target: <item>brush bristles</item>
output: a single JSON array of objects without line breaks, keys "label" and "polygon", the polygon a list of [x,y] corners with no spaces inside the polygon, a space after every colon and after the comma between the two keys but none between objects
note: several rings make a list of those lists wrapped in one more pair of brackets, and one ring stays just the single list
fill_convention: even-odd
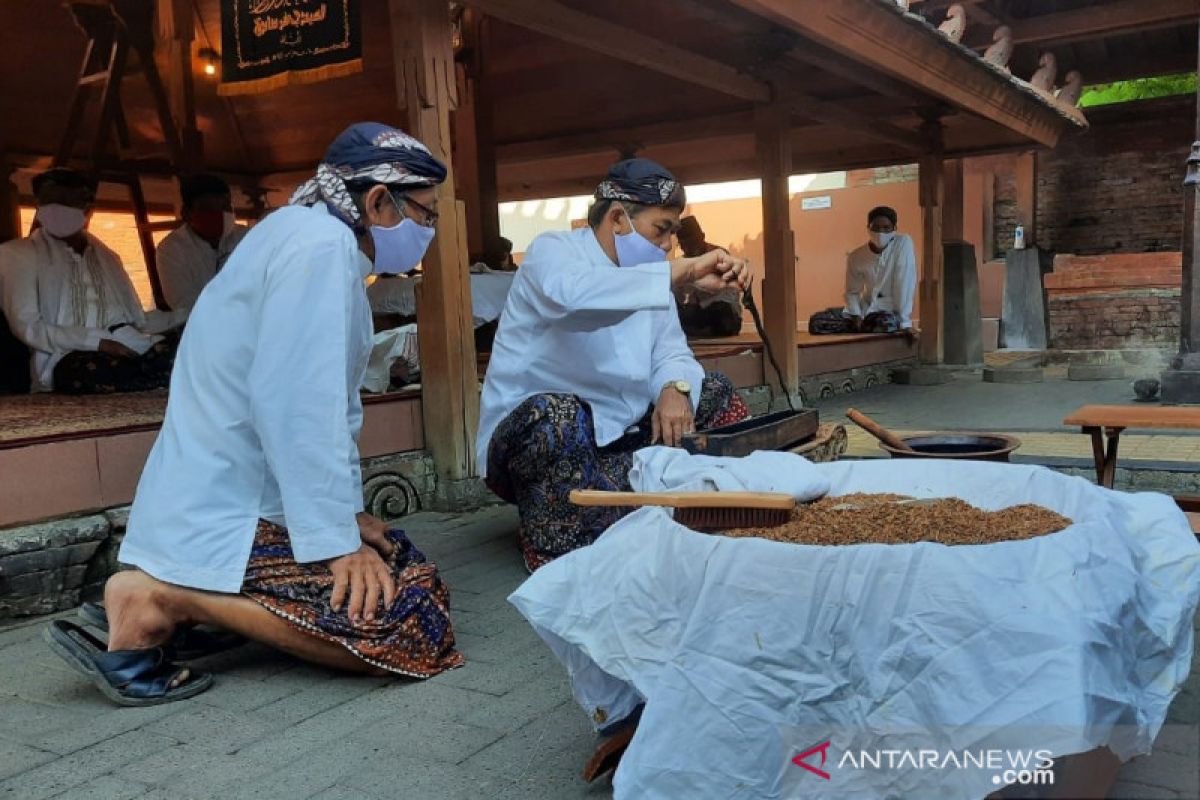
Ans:
[{"label": "brush bristles", "polygon": [[791,519],[792,509],[769,509],[738,507],[715,507],[711,508],[678,508],[674,510],[673,520],[686,527],[700,531],[719,531],[740,528],[765,528],[782,526]]}]

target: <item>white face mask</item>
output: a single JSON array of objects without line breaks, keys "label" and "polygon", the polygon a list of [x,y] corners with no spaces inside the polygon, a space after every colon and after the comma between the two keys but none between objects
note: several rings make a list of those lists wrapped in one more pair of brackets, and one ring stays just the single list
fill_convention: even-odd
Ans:
[{"label": "white face mask", "polygon": [[48,204],[39,207],[36,213],[36,218],[49,235],[55,238],[62,239],[69,238],[80,232],[86,226],[86,216],[83,210],[75,207],[59,204]]},{"label": "white face mask", "polygon": [[630,232],[625,234],[614,234],[616,254],[619,267],[631,267],[643,264],[659,262],[665,260],[666,254],[664,250],[638,233],[632,222],[632,218],[626,212],[626,218],[630,227]]},{"label": "white face mask", "polygon": [[436,233],[435,228],[422,226],[404,215],[395,199],[389,191],[388,195],[403,218],[397,225],[389,227],[371,225],[370,230],[375,248],[375,254],[372,271],[377,274],[398,274],[410,272],[419,264]]},{"label": "white face mask", "polygon": [[870,241],[877,249],[885,249],[894,239],[896,234],[893,232],[884,233],[871,231],[870,234]]}]

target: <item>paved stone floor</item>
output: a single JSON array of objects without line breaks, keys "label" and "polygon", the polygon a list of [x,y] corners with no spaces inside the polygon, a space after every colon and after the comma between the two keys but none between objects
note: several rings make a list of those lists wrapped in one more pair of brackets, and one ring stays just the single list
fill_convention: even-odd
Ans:
[{"label": "paved stone floor", "polygon": [[[0,630],[0,800],[38,800],[46,798],[187,800],[193,798],[273,800],[277,798],[471,800],[610,798],[608,782],[587,786],[576,776],[595,742],[589,726],[571,698],[563,670],[504,598],[525,576],[513,540],[515,516],[509,508],[493,508],[467,515],[422,514],[404,520],[411,537],[441,568],[451,588],[455,626],[469,665],[423,682],[340,676],[251,645],[197,663],[219,671],[215,687],[191,701],[144,709],[114,708],[49,650],[41,639],[43,619]],[[1116,798],[1199,798],[1200,676],[1195,664],[1188,685],[1172,707],[1170,731],[1154,754],[1124,767]]]}]

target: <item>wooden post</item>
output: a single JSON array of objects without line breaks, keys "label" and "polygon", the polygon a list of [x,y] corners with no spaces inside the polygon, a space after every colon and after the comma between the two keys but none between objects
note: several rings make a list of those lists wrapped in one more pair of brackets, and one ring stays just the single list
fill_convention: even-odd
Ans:
[{"label": "wooden post", "polygon": [[0,243],[23,237],[20,220],[19,193],[17,187],[11,180],[11,176],[14,170],[6,155],[3,140],[0,138]]},{"label": "wooden post", "polygon": [[1195,138],[1188,161],[1184,187],[1184,223],[1183,227],[1180,349],[1170,368],[1162,374],[1162,399],[1166,403],[1200,404],[1200,298],[1200,277],[1197,273],[1200,256],[1200,107],[1198,105]]},{"label": "wooden post", "polygon": [[461,24],[464,47],[470,54],[459,66],[460,103],[455,116],[455,155],[461,157],[456,165],[461,195],[467,203],[468,219],[468,237],[470,252],[487,256],[497,244],[500,234],[496,153],[493,129],[493,94],[485,71],[488,42],[488,19],[474,9],[469,8],[464,11]]},{"label": "wooden post", "polygon": [[[463,480],[476,474],[474,447],[479,415],[479,392],[466,254],[459,243],[465,240],[465,217],[455,199],[453,169],[437,191],[440,218],[437,234],[424,259],[421,299],[417,309],[423,392],[422,404],[426,447],[431,451],[440,479]],[[444,0],[388,0],[398,99],[405,112],[405,130],[429,147],[433,154],[451,167],[450,113],[457,104],[450,18]]]},{"label": "wooden post", "polygon": [[922,129],[931,141],[931,149],[919,160],[919,196],[922,213],[922,262],[919,288],[921,329],[918,350],[921,363],[927,365],[942,364],[944,351],[942,326],[943,304],[943,224],[942,209],[944,193],[944,165],[942,153],[942,128],[938,122],[926,122]]},{"label": "wooden post", "polygon": [[980,264],[995,260],[995,218],[994,214],[995,192],[995,173],[989,170],[983,174],[982,195],[982,252],[980,256]]},{"label": "wooden post", "polygon": [[[765,332],[783,375],[782,391],[791,396],[797,395],[799,388],[799,362],[797,329],[796,270],[794,235],[790,223],[788,183],[792,162],[790,135],[790,113],[782,103],[757,107],[755,114],[756,147],[762,184],[762,195],[765,275],[762,295]],[[778,379],[769,365],[764,367],[768,384],[774,384]],[[776,403],[784,402],[782,397],[776,397]]]},{"label": "wooden post", "polygon": [[959,159],[944,161],[944,196],[942,208],[943,222],[943,242],[965,242],[964,207],[964,176],[963,161]]},{"label": "wooden post", "polygon": [[175,166],[183,172],[198,171],[203,163],[203,137],[197,126],[192,51],[194,36],[193,6],[190,0],[160,0],[158,9],[157,44],[165,54],[167,66],[167,79],[171,110],[180,134],[183,163]]},{"label": "wooden post", "polygon": [[[1018,155],[1016,171],[1017,222],[1024,227],[1024,239],[1026,248],[1037,245],[1036,217],[1037,207],[1037,166],[1036,153],[1030,152]],[[1005,243],[1006,248],[1012,243]]]}]

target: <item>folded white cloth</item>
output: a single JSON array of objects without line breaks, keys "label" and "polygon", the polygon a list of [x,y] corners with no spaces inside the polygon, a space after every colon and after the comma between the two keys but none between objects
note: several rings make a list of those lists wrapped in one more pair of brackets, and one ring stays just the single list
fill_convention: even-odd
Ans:
[{"label": "folded white cloth", "polygon": [[641,492],[697,491],[749,491],[788,493],[801,502],[807,502],[823,496],[830,490],[830,481],[810,461],[798,455],[775,451],[757,451],[741,458],[694,455],[678,448],[650,447],[635,452],[629,477],[633,490]]},{"label": "folded white cloth", "polygon": [[129,325],[125,325],[109,333],[107,337],[129,348],[139,355],[143,355],[164,337],[157,335],[148,335]]},{"label": "folded white cloth", "polygon": [[[912,461],[814,465],[836,496],[856,492],[889,492],[921,497],[960,497],[990,510],[1027,502],[1050,507],[1075,522],[1059,533],[1024,541],[949,547],[935,544],[810,546],[700,534],[677,525],[663,509],[644,508],[618,521],[591,546],[569,553],[537,571],[509,598],[568,667],[576,697],[590,717],[615,720],[644,697],[646,709],[614,780],[614,797],[659,800],[698,797],[794,798],[983,798],[1005,778],[1002,769],[979,768],[960,754],[1004,750],[996,758],[1002,768],[1039,750],[1057,757],[1108,745],[1121,759],[1148,752],[1189,672],[1194,642],[1193,622],[1200,593],[1200,548],[1184,515],[1166,495],[1117,493],[1036,466]],[[871,766],[859,753],[936,751],[940,765],[952,751],[961,766],[921,766],[910,760]],[[827,748],[800,760],[830,776],[823,778],[792,760],[824,743]],[[763,482],[745,487],[761,491],[779,484]]]}]

